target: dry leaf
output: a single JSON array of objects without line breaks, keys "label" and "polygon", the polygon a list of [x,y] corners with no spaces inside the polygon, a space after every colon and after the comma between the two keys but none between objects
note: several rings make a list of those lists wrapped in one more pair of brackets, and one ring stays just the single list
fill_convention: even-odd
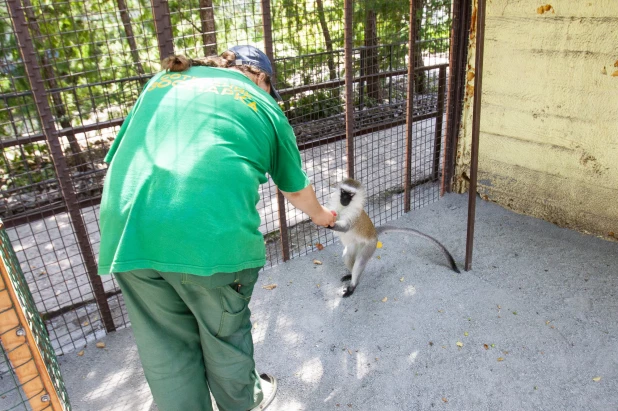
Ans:
[{"label": "dry leaf", "polygon": [[618,67],[618,60],[614,63],[614,67]]},{"label": "dry leaf", "polygon": [[90,325],[89,324],[89,323],[90,322],[86,321],[81,325],[86,326]]},{"label": "dry leaf", "polygon": [[444,403],[448,403],[448,399],[445,397],[443,397],[442,400]]},{"label": "dry leaf", "polygon": [[401,277],[400,280],[400,282],[403,282],[404,281],[404,277]]},{"label": "dry leaf", "polygon": [[349,349],[347,350],[350,355],[352,355],[352,351]]},{"label": "dry leaf", "polygon": [[381,256],[376,256],[377,259],[381,259]]},{"label": "dry leaf", "polygon": [[317,284],[317,288],[320,288],[320,284]]},{"label": "dry leaf", "polygon": [[266,285],[261,288],[268,290],[272,290],[276,288],[278,286],[275,284],[268,284],[270,285]]},{"label": "dry leaf", "polygon": [[83,356],[85,352],[86,351],[82,350],[76,354],[81,357],[82,356]]},{"label": "dry leaf", "polygon": [[469,336],[469,333],[468,332],[464,332],[464,336],[467,336],[465,337]]},{"label": "dry leaf", "polygon": [[490,347],[486,344],[483,345],[483,346],[485,350],[488,350],[489,348]]},{"label": "dry leaf", "polygon": [[465,345],[461,342],[459,340],[456,344],[457,346],[461,348],[462,347]]},{"label": "dry leaf", "polygon": [[592,378],[593,381],[598,382],[601,380],[601,377],[599,376]]},{"label": "dry leaf", "polygon": [[552,8],[552,6],[548,4],[547,3],[544,7],[545,12],[546,11],[550,11]]},{"label": "dry leaf", "polygon": [[324,247],[322,244],[318,243],[315,244],[315,245],[317,249],[321,251],[322,249],[323,251]]},{"label": "dry leaf", "polygon": [[313,262],[313,264],[318,265],[322,265],[322,262],[316,259],[314,259]]},{"label": "dry leaf", "polygon": [[387,302],[388,298],[386,297],[384,297],[381,301],[383,302]]},{"label": "dry leaf", "polygon": [[97,342],[96,345],[97,348],[105,348],[106,346],[107,345],[103,342]]},{"label": "dry leaf", "polygon": [[618,69],[616,72],[615,70],[612,74],[612,77],[617,77],[618,75]]},{"label": "dry leaf", "polygon": [[504,360],[504,358],[502,357],[500,357],[496,360],[499,362],[505,361]]},{"label": "dry leaf", "polygon": [[376,245],[377,250],[378,249],[381,249],[383,247],[383,243],[380,241],[378,241]]}]

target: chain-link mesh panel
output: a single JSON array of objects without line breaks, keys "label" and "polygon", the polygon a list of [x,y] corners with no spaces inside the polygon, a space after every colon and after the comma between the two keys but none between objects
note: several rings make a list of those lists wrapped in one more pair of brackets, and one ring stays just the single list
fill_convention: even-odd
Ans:
[{"label": "chain-link mesh panel", "polygon": [[0,362],[0,408],[4,410],[70,410],[68,397],[52,345],[44,322],[40,315],[8,236],[0,222],[0,296],[0,338],[2,354]]},{"label": "chain-link mesh panel", "polygon": [[[294,129],[306,169],[322,204],[353,164],[354,176],[368,186],[368,211],[377,226],[404,214],[407,186],[412,209],[438,200],[445,159],[452,157],[452,144],[445,157],[446,89],[452,79],[449,67],[451,0],[413,0],[416,12],[411,17],[409,0],[351,1],[353,9],[348,35],[352,41],[350,90],[353,98],[346,102],[344,0],[201,0],[179,1],[107,0],[60,2],[20,1],[44,84],[44,95],[53,116],[53,128],[59,136],[75,200],[67,201],[59,184],[50,148],[40,119],[13,28],[8,0],[0,0],[0,84],[2,137],[0,214],[11,226],[7,230],[36,305],[49,330],[53,347],[61,353],[76,349],[101,336],[109,326],[124,327],[128,322],[122,297],[112,276],[104,276],[102,290],[92,291],[92,260],[84,250],[84,241],[97,256],[100,241],[98,208],[106,167],[103,158],[146,81],[159,69],[160,53],[173,51],[194,58],[220,53],[236,44],[253,44],[272,56],[276,75],[273,80],[283,97],[281,106]],[[267,249],[268,267],[333,242],[332,232],[318,228],[279,196],[271,180],[260,189],[259,209]],[[346,150],[346,104],[352,109],[354,152]],[[408,80],[410,21],[413,25],[415,75],[412,86]],[[410,128],[406,125],[408,101],[412,101],[413,121]],[[76,225],[73,210],[78,210],[80,226]],[[409,160],[411,178],[407,182],[406,165]],[[101,300],[109,307],[101,311]]]}]

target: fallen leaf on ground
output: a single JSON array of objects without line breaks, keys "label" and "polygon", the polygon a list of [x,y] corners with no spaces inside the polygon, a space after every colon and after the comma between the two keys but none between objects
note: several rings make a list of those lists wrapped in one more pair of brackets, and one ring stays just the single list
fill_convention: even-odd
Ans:
[{"label": "fallen leaf on ground", "polygon": [[317,288],[320,288],[320,284],[317,284]]},{"label": "fallen leaf on ground", "polygon": [[404,281],[404,277],[401,277],[400,280],[400,282],[403,282]]},{"label": "fallen leaf on ground", "polygon": [[464,336],[467,336],[465,337],[469,336],[469,333],[468,332],[464,332]]},{"label": "fallen leaf on ground", "polygon": [[500,357],[496,360],[499,362],[505,361],[504,360],[504,358],[502,357]]},{"label": "fallen leaf on ground", "polygon": [[381,259],[381,256],[376,256],[377,259]]},{"label": "fallen leaf on ground", "polygon": [[349,349],[347,350],[350,355],[352,355],[352,351]]},{"label": "fallen leaf on ground", "polygon": [[97,342],[96,345],[97,348],[105,348],[106,346],[107,345],[103,342]]},{"label": "fallen leaf on ground", "polygon": [[592,380],[596,382],[598,382],[602,379],[601,378],[599,375],[598,377],[594,377]]},{"label": "fallen leaf on ground", "polygon": [[388,299],[388,297],[384,297],[382,300],[382,302],[386,302]]},{"label": "fallen leaf on ground", "polygon": [[465,345],[461,342],[459,340],[456,344],[457,346],[461,348],[462,347]]},{"label": "fallen leaf on ground", "polygon": [[483,345],[483,346],[485,350],[488,350],[489,348],[490,347],[486,344]]},{"label": "fallen leaf on ground", "polygon": [[443,397],[442,400],[444,403],[448,403],[448,399],[445,397]]},{"label": "fallen leaf on ground", "polygon": [[89,323],[90,322],[86,321],[81,325],[86,326],[90,325],[89,324]]},{"label": "fallen leaf on ground", "polygon": [[320,260],[314,259],[313,262],[313,264],[318,265],[322,265],[322,262]]},{"label": "fallen leaf on ground", "polygon": [[381,249],[383,247],[383,243],[380,241],[378,241],[376,245],[377,250],[378,249]]},{"label": "fallen leaf on ground", "polygon": [[323,251],[324,247],[322,244],[318,243],[315,244],[315,245],[317,249],[321,251],[322,249]]},{"label": "fallen leaf on ground", "polygon": [[82,350],[76,354],[79,356],[83,356],[85,352],[86,351]]},{"label": "fallen leaf on ground", "polygon": [[268,290],[272,290],[278,286],[275,284],[268,284],[270,285],[266,285],[261,288]]}]

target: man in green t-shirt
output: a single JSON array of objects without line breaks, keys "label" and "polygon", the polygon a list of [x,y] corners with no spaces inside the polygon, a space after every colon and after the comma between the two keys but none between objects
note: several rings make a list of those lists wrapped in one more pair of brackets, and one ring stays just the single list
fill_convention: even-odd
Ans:
[{"label": "man in green t-shirt", "polygon": [[319,203],[304,171],[293,130],[275,100],[280,98],[270,81],[273,71],[267,56],[253,46],[236,46],[218,56],[197,60],[176,56],[163,60],[163,70],[148,82],[122,126],[105,160],[109,164],[101,205],[101,239],[99,261],[99,274],[114,273],[123,293],[145,374],[160,411],[212,410],[209,388],[220,411],[242,411],[265,408],[273,399],[276,389],[275,377],[255,372],[249,303],[259,270],[265,265],[265,248],[256,205],[259,200],[259,185],[265,183],[268,173],[287,199],[320,226],[332,226],[336,220],[333,214]]}]

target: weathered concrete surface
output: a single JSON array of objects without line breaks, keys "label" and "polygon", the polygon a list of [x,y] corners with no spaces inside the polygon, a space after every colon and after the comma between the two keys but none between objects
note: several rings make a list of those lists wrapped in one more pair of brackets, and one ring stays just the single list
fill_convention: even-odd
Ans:
[{"label": "weathered concrete surface", "polygon": [[[612,238],[618,238],[618,121],[618,43],[616,39],[616,27],[618,23],[618,4],[615,0],[542,2],[534,0],[492,0],[487,3],[487,10],[479,155],[479,193],[504,206],[563,226]],[[474,82],[475,35],[473,30],[469,52],[466,94],[458,158],[459,191],[467,190],[465,176],[469,170]]]},{"label": "weathered concrete surface", "polygon": [[[564,229],[534,218],[511,213],[492,203],[480,201],[478,207],[473,271],[456,274],[449,270],[438,252],[424,242],[397,234],[387,235],[354,296],[342,300],[339,278],[344,272],[339,243],[263,272],[252,301],[256,358],[259,369],[278,376],[280,389],[272,411],[321,410],[417,410],[440,409],[473,410],[612,410],[618,409],[618,244]],[[91,343],[80,358],[75,352],[59,358],[74,410],[127,411],[155,409],[143,378],[130,328],[101,338],[107,348],[97,349]],[[440,239],[451,251],[460,266],[464,264],[466,196],[449,194],[442,201],[414,212],[393,223],[402,226],[414,226]],[[278,284],[271,292],[260,286]]]}]

